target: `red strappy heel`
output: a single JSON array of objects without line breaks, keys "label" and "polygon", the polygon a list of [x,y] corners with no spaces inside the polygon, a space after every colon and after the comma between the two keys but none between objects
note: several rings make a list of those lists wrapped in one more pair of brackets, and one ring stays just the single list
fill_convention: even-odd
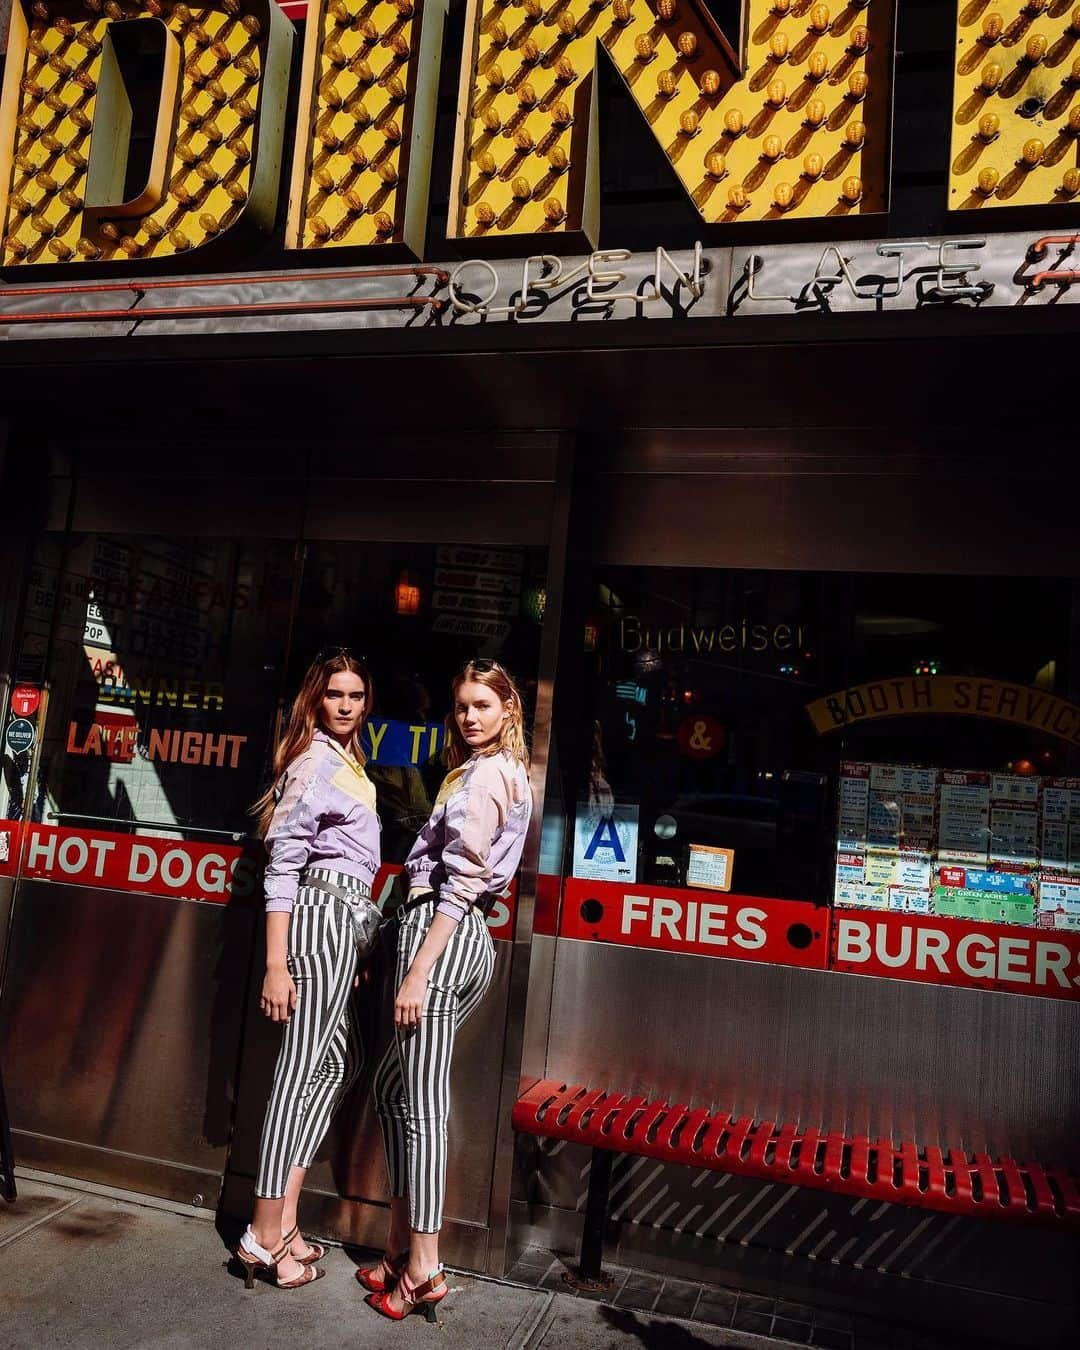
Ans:
[{"label": "red strappy heel", "polygon": [[[396,1284],[406,1269],[408,1250],[389,1260],[385,1255],[375,1266],[356,1269],[355,1276],[358,1282],[371,1293],[388,1293]],[[381,1269],[387,1272],[388,1278],[379,1277],[377,1272]]]},{"label": "red strappy heel", "polygon": [[444,1271],[440,1270],[423,1283],[413,1286],[404,1272],[400,1276],[400,1291],[402,1299],[402,1308],[397,1312],[389,1306],[390,1291],[369,1294],[365,1301],[376,1311],[390,1320],[401,1321],[414,1311],[422,1310],[428,1323],[438,1324],[437,1305],[447,1296],[448,1290]]}]

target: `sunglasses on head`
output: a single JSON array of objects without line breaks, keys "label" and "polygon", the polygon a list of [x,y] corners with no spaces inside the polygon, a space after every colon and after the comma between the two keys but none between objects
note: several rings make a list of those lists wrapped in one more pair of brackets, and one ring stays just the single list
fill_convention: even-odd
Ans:
[{"label": "sunglasses on head", "polygon": [[331,660],[337,657],[344,657],[362,663],[366,663],[366,656],[354,652],[350,647],[341,645],[332,645],[320,649],[315,658],[315,662],[323,662]]}]

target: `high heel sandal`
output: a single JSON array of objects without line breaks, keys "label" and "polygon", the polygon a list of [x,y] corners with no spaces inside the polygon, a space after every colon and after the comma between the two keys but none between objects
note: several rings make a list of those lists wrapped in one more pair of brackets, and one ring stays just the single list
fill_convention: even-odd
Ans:
[{"label": "high heel sandal", "polygon": [[[407,1262],[408,1250],[389,1260],[385,1255],[375,1266],[356,1269],[355,1276],[358,1282],[371,1293],[388,1293],[396,1284],[404,1272]],[[380,1277],[377,1273],[381,1269],[386,1272],[387,1278]]]},{"label": "high heel sandal", "polygon": [[415,1311],[422,1310],[428,1323],[438,1324],[436,1308],[448,1293],[445,1274],[441,1269],[422,1283],[414,1286],[409,1281],[406,1273],[400,1274],[399,1289],[402,1300],[401,1311],[394,1311],[389,1305],[390,1291],[369,1293],[365,1301],[376,1311],[390,1320],[400,1321]]},{"label": "high heel sandal", "polygon": [[314,1266],[305,1266],[300,1276],[288,1281],[281,1281],[276,1274],[278,1264],[288,1253],[288,1244],[284,1241],[272,1251],[260,1246],[250,1226],[243,1235],[235,1253],[245,1268],[245,1289],[253,1289],[256,1274],[273,1275],[272,1283],[279,1289],[296,1290],[321,1278],[325,1272]]},{"label": "high heel sandal", "polygon": [[[319,1243],[307,1242],[310,1249],[307,1255],[300,1257],[293,1255],[293,1259],[303,1266],[315,1265],[326,1256],[326,1249]],[[282,1240],[291,1253],[291,1249],[293,1242],[302,1237],[298,1226],[294,1226],[288,1234],[283,1235]]]}]

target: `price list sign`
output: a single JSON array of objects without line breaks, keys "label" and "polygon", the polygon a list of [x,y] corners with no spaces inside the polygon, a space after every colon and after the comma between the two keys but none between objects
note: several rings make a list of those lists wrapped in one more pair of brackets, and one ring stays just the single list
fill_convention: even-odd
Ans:
[{"label": "price list sign", "polygon": [[935,838],[937,770],[912,766],[847,762],[842,765],[839,796],[835,902],[840,906],[922,913],[931,913],[932,852]]}]

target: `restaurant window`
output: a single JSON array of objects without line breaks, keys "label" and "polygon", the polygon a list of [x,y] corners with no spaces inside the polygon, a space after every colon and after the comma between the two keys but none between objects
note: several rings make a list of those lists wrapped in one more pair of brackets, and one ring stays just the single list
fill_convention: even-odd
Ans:
[{"label": "restaurant window", "polygon": [[532,723],[541,630],[546,602],[544,549],[462,545],[311,542],[307,548],[287,687],[294,689],[307,662],[327,642],[344,644],[368,663],[376,683],[376,702],[365,733],[368,774],[376,785],[384,864],[401,864],[429,814],[446,768],[443,755],[450,680],[468,658],[485,657],[499,660],[516,676],[524,698],[527,729]]},{"label": "restaurant window", "polygon": [[272,747],[302,673],[319,652],[344,646],[366,661],[375,676],[376,696],[364,739],[382,827],[383,861],[401,864],[428,815],[445,769],[443,754],[450,679],[473,656],[497,658],[518,677],[530,726],[545,602],[543,549],[423,544],[257,541],[80,534],[42,536],[31,564],[16,666],[15,693],[32,703],[21,716],[14,700],[7,719],[0,803],[0,871],[38,878],[220,902],[257,893],[261,850],[252,839],[251,805],[268,781]]},{"label": "restaurant window", "polygon": [[577,877],[641,884],[726,889],[740,894],[1048,927],[1080,928],[1080,711],[1077,704],[1077,584],[1068,580],[608,567],[595,573],[585,635],[586,699],[570,870]]},{"label": "restaurant window", "polygon": [[34,741],[21,761],[5,761],[8,788],[4,816],[22,824],[22,870],[25,876],[218,901],[254,891],[257,859],[244,845],[251,826],[249,807],[260,789],[280,692],[295,556],[292,544],[87,533],[41,539],[32,562],[16,666],[16,689],[34,694]]}]

